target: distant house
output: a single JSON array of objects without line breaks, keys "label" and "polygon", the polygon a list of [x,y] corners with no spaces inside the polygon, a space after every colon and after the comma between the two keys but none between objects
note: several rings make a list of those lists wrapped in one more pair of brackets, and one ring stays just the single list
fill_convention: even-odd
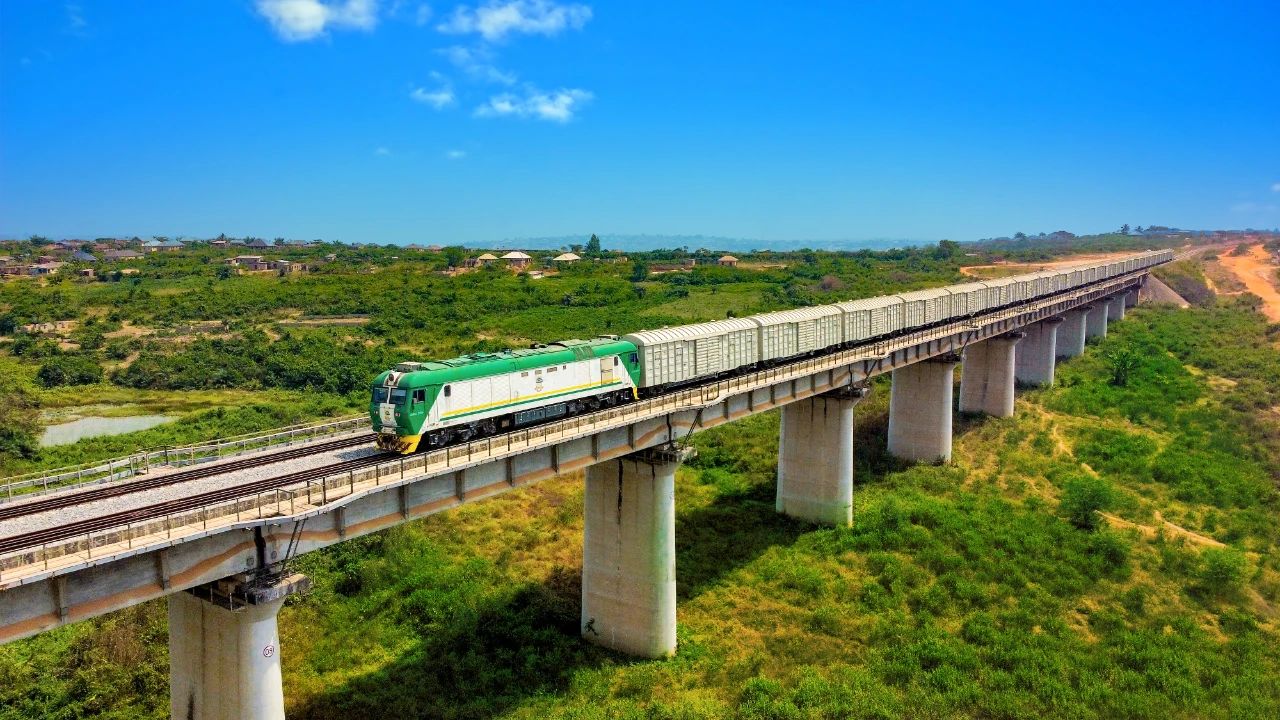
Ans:
[{"label": "distant house", "polygon": [[141,248],[145,252],[151,253],[156,252],[174,252],[183,249],[185,246],[181,241],[171,239],[162,241],[152,240],[142,244]]},{"label": "distant house", "polygon": [[437,244],[427,245],[426,250],[429,252],[436,253],[441,252],[444,248]]},{"label": "distant house", "polygon": [[308,268],[305,263],[286,260],[277,260],[270,263],[271,268],[276,270],[282,274],[288,274],[306,272]]},{"label": "distant house", "polygon": [[46,262],[37,264],[30,266],[30,274],[34,276],[56,275],[65,263],[59,262]]},{"label": "distant house", "polygon": [[108,261],[124,261],[135,260],[143,257],[141,253],[131,250],[108,250],[103,253],[104,259]]},{"label": "distant house", "polygon": [[79,276],[91,279],[95,277],[95,272],[93,268],[83,268],[78,271]]},{"label": "distant house", "polygon": [[324,260],[332,262],[337,260],[337,255],[334,253],[329,253],[324,256]]},{"label": "distant house", "polygon": [[24,264],[6,264],[0,266],[0,276],[24,276],[30,274],[30,265]]},{"label": "distant house", "polygon": [[566,252],[553,258],[554,263],[568,265],[581,260],[581,257],[574,253],[570,252]]},{"label": "distant house", "polygon": [[726,255],[719,258],[717,262],[718,265],[726,267],[736,267],[739,263],[739,259],[730,255]]},{"label": "distant house", "polygon": [[247,247],[258,249],[265,249],[269,247],[266,241],[260,238],[257,238],[247,243]]},{"label": "distant house", "polygon": [[497,261],[497,257],[490,253],[484,253],[476,258],[467,260],[465,264],[469,267],[482,267]]},{"label": "distant house", "polygon": [[263,260],[263,256],[257,255],[241,255],[226,259],[222,262],[227,265],[240,268],[251,271],[265,270],[270,269],[269,264]]},{"label": "distant house", "polygon": [[421,252],[427,249],[418,244],[414,243],[406,246],[405,247],[406,250],[411,250],[417,252]]},{"label": "distant house", "polygon": [[78,250],[71,254],[71,259],[76,262],[85,262],[92,263],[97,262],[97,258],[90,253],[80,250]]},{"label": "distant house", "polygon": [[223,239],[214,239],[209,242],[209,246],[216,248],[226,248],[229,244],[227,240]]},{"label": "distant house", "polygon": [[532,257],[524,252],[518,251],[511,251],[500,257],[505,261],[510,268],[515,269],[522,269],[528,267],[532,261]]}]

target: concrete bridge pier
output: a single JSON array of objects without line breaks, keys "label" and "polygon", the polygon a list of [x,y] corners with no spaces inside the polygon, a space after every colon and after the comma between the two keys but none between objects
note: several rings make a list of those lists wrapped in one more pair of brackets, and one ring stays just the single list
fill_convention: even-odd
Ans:
[{"label": "concrete bridge pier", "polygon": [[1063,314],[1063,323],[1058,329],[1056,346],[1057,358],[1071,358],[1083,354],[1086,340],[1086,319],[1093,307],[1087,305],[1069,311]]},{"label": "concrete bridge pier", "polygon": [[952,451],[952,404],[954,377],[954,369],[960,358],[954,354],[946,354],[893,370],[888,435],[888,451],[893,456],[909,461],[949,462]]},{"label": "concrete bridge pier", "polygon": [[1058,328],[1065,321],[1060,317],[1052,317],[1025,328],[1025,336],[1015,352],[1015,382],[1028,386],[1038,386],[1047,387],[1053,385],[1056,361]]},{"label": "concrete bridge pier", "polygon": [[1120,321],[1124,319],[1125,315],[1126,297],[1123,293],[1112,297],[1108,301],[1108,323]]},{"label": "concrete bridge pier", "polygon": [[680,460],[676,451],[651,450],[590,466],[586,473],[584,544],[582,583],[582,636],[590,642],[631,655],[652,658],[672,655],[676,649],[676,601],[674,477]]},{"label": "concrete bridge pier", "polygon": [[176,593],[168,597],[171,717],[177,720],[279,720],[285,719],[277,615],[287,595],[309,588],[310,579],[302,575],[293,575],[262,583],[243,575]]},{"label": "concrete bridge pier", "polygon": [[818,523],[846,526],[852,525],[853,466],[854,458],[853,436],[855,407],[869,392],[869,388],[847,388],[785,405],[782,411],[777,475],[776,508],[779,513]]},{"label": "concrete bridge pier", "polygon": [[1086,341],[1095,338],[1105,338],[1108,319],[1108,313],[1109,301],[1103,300],[1094,303],[1086,317]]},{"label": "concrete bridge pier", "polygon": [[1023,332],[1013,332],[970,345],[964,350],[962,363],[959,408],[961,412],[981,413],[995,417],[1009,417],[1014,414],[1015,400],[1015,346],[1026,336]]},{"label": "concrete bridge pier", "polygon": [[1139,293],[1137,289],[1133,289],[1126,292],[1124,296],[1124,304],[1126,308],[1136,307],[1139,299]]}]

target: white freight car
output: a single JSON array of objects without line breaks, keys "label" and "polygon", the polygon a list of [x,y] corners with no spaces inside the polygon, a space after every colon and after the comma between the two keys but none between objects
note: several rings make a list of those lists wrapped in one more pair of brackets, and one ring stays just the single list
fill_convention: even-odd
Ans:
[{"label": "white freight car", "polygon": [[759,363],[759,326],[747,318],[718,321],[646,331],[625,335],[623,339],[636,345],[640,355],[641,387],[659,387],[688,382],[703,377],[710,377]]},{"label": "white freight car", "polygon": [[843,340],[843,312],[835,306],[815,306],[752,316],[747,319],[758,324],[760,335],[760,362],[766,362],[811,353],[841,344]]},{"label": "white freight car", "polygon": [[883,296],[842,302],[835,305],[843,314],[844,327],[843,340],[845,344],[854,344],[882,337],[900,331],[903,326],[903,300],[895,296]]},{"label": "white freight car", "polygon": [[937,323],[945,319],[950,293],[946,288],[934,288],[903,293],[896,295],[904,301],[904,326],[909,328]]}]

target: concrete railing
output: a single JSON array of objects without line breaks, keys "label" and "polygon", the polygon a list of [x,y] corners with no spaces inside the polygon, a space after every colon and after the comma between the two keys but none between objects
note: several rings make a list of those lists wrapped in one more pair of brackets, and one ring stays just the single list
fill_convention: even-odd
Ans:
[{"label": "concrete railing", "polygon": [[713,383],[666,395],[537,427],[306,482],[287,488],[267,491],[158,518],[92,533],[82,537],[0,555],[0,580],[24,577],[114,554],[201,535],[242,522],[258,521],[274,517],[299,517],[323,511],[323,507],[381,485],[404,480],[407,474],[433,476],[676,412],[702,409],[729,397],[859,362],[887,357],[890,353],[1000,322],[1043,311],[1062,312],[1132,284],[1146,269],[1090,286],[971,318]]},{"label": "concrete railing", "polygon": [[3,479],[3,486],[0,490],[0,502],[55,490],[63,490],[81,486],[101,484],[134,476],[158,467],[182,467],[317,439],[355,431],[370,425],[367,413],[329,420],[230,437],[207,443],[146,451],[127,456],[46,471],[38,471]]}]

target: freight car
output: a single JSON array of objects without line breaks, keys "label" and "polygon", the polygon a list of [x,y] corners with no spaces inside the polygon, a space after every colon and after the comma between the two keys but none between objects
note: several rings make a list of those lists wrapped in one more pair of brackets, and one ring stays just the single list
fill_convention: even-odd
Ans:
[{"label": "freight car", "polygon": [[570,340],[526,349],[471,355],[439,362],[406,362],[379,375],[373,385],[370,410],[379,448],[410,454],[421,446],[433,448],[611,406],[803,358],[823,354],[1055,295],[1092,282],[1139,270],[1173,259],[1170,250],[1139,254],[1111,262],[1082,264],[1010,277],[704,323],[598,338],[590,341]]}]

